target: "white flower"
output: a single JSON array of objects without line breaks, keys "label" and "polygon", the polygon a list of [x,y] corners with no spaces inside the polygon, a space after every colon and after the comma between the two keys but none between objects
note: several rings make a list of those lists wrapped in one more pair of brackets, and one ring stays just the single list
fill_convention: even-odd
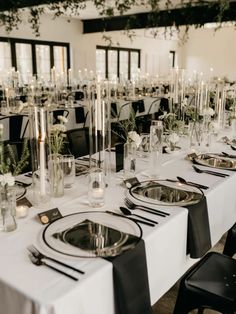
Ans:
[{"label": "white flower", "polygon": [[13,186],[15,183],[15,179],[12,175],[11,173],[5,173],[7,174],[0,175],[0,182],[2,186],[5,186],[7,184],[9,186]]},{"label": "white flower", "polygon": [[60,115],[56,118],[59,118],[57,119],[63,123],[67,123],[68,121],[69,120],[65,117],[61,115]]},{"label": "white flower", "polygon": [[55,124],[51,126],[51,132],[66,132],[66,128],[64,124]]},{"label": "white flower", "polygon": [[136,131],[130,131],[128,134],[128,139],[132,140],[131,141],[135,142],[137,148],[138,146],[139,148],[139,144],[140,145],[142,140],[140,136],[138,135]]},{"label": "white flower", "polygon": [[178,137],[177,133],[174,132],[170,134],[169,139],[170,142],[175,144],[176,143],[179,141],[179,135]]},{"label": "white flower", "polygon": [[205,108],[203,111],[203,115],[207,115],[212,116],[216,113],[215,112],[212,108],[208,107],[210,108]]}]

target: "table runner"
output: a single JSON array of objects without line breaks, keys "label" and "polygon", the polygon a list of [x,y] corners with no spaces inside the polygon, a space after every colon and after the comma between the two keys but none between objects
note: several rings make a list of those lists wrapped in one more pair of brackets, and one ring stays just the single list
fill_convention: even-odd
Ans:
[{"label": "table runner", "polygon": [[207,204],[205,195],[197,204],[186,206],[188,210],[188,220],[187,243],[187,253],[190,253],[190,258],[199,258],[203,256],[211,247],[211,242],[209,222],[208,211]]}]

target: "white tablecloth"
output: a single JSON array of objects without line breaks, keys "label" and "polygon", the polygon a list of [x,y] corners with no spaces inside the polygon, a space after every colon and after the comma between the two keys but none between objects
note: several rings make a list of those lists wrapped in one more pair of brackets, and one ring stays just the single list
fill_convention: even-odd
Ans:
[{"label": "white tablecloth", "polygon": [[[39,222],[36,214],[45,208],[31,208],[28,218],[18,220],[18,227],[16,231],[8,233],[0,232],[0,314],[110,314],[114,313],[114,302],[112,272],[112,264],[100,258],[92,259],[65,257],[52,252],[45,247],[41,247],[42,250],[85,271],[86,275],[79,275],[80,280],[75,282],[45,267],[37,267],[30,262],[26,248],[31,244],[39,244],[41,233],[44,228]],[[196,260],[191,259],[186,255],[187,209],[174,207],[161,207],[162,210],[168,211],[171,215],[165,218],[139,212],[144,216],[158,220],[159,224],[153,228],[142,225],[145,241],[151,300],[153,305],[184,273]],[[178,175],[193,181],[207,185],[211,188],[205,191],[208,206],[212,244],[213,246],[221,237],[236,221],[236,197],[235,192],[236,172],[222,171],[231,174],[227,179],[204,174],[198,174],[193,171],[191,162],[184,160],[184,153],[169,155],[163,155],[163,165],[161,171],[161,177],[172,179]],[[75,186],[72,190],[67,190],[64,198],[52,199],[50,207],[58,207],[63,215],[92,209],[88,206],[87,193],[87,177],[78,177]],[[119,212],[118,208],[122,205],[125,192],[119,174],[113,174],[106,194],[106,205],[102,208]],[[140,170],[137,174],[140,180],[146,179],[145,172],[140,168],[145,168],[147,161],[141,160],[137,164]],[[211,151],[227,151],[227,145],[217,144]]]}]

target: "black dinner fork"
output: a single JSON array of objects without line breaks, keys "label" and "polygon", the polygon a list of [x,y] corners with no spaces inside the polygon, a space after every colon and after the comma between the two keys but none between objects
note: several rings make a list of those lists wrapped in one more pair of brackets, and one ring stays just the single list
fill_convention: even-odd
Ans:
[{"label": "black dinner fork", "polygon": [[125,199],[124,201],[126,206],[131,210],[139,209],[140,210],[153,214],[163,217],[169,216],[170,214],[166,212],[158,210],[153,208],[147,207],[143,205],[134,204],[130,199],[126,198]]}]

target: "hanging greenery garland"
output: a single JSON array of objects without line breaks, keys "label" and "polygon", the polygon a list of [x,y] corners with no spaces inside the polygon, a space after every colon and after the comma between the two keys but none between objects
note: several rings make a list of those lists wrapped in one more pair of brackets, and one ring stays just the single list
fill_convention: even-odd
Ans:
[{"label": "hanging greenery garland", "polygon": [[[195,0],[181,0],[177,7],[174,0],[165,0],[164,5],[162,0],[115,0],[111,2],[107,0],[92,0],[101,17],[100,31],[105,31],[109,30],[109,23],[112,23],[114,18],[118,16],[125,16],[121,24],[122,28],[128,30],[136,28],[171,27],[175,26],[177,29],[182,25],[186,25],[186,33],[190,25],[194,25],[199,28],[209,21],[217,22],[220,27],[224,21],[232,21],[236,20],[236,6],[234,1],[226,0],[211,1]],[[68,0],[64,1],[50,0],[19,0],[15,1],[11,0],[0,4],[0,26],[4,26],[8,33],[14,29],[18,29],[23,20],[22,13],[27,10],[29,14],[28,22],[36,36],[40,36],[40,18],[42,14],[49,13],[53,14],[54,19],[64,15],[68,16],[68,22],[71,17],[79,16],[81,10],[86,9],[86,0]],[[140,14],[126,15],[133,7],[143,7],[145,12]],[[149,12],[146,12],[148,8]]]}]

